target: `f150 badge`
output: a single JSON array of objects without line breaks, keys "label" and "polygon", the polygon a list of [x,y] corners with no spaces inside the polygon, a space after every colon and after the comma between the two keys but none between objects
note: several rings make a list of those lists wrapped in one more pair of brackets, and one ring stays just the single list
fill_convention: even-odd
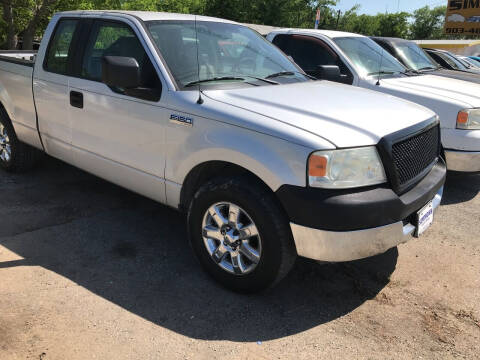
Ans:
[{"label": "f150 badge", "polygon": [[171,114],[170,118],[170,122],[187,126],[193,126],[193,118],[183,116],[175,114]]}]

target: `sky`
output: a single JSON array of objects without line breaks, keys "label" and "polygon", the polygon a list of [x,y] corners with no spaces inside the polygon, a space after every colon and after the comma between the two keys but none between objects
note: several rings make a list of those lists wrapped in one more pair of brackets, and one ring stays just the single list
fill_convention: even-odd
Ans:
[{"label": "sky", "polygon": [[359,14],[365,14],[374,15],[380,12],[390,12],[404,11],[411,12],[426,5],[433,7],[447,5],[448,0],[339,0],[336,8],[343,11],[348,10],[356,4],[360,4]]}]

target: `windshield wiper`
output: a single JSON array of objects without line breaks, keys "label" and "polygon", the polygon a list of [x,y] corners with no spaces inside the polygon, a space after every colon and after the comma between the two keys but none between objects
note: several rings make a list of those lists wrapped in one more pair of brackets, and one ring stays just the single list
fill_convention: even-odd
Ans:
[{"label": "windshield wiper", "polygon": [[238,80],[240,81],[245,79],[241,77],[227,76],[223,76],[221,77],[217,77],[199,80],[193,81],[186,84],[185,87],[189,87],[202,83],[217,81],[231,81]]},{"label": "windshield wiper", "polygon": [[432,66],[428,66],[426,67],[420,68],[419,71],[431,70],[435,70],[439,68],[438,67],[436,68]]},{"label": "windshield wiper", "polygon": [[367,74],[367,76],[374,75],[388,75],[395,74],[395,72],[389,71],[378,71],[376,72],[372,72]]},{"label": "windshield wiper", "polygon": [[418,75],[421,74],[420,71],[419,71],[412,69],[407,69],[407,70],[403,72],[403,73],[407,75],[412,74]]},{"label": "windshield wiper", "polygon": [[283,76],[290,76],[295,75],[295,73],[290,71],[281,71],[283,72],[279,72],[271,74],[265,77],[265,79],[268,79]]},{"label": "windshield wiper", "polygon": [[267,79],[269,78],[264,78],[248,75],[241,75],[247,77],[261,81],[274,85],[279,85],[279,83],[275,81],[271,80]]}]

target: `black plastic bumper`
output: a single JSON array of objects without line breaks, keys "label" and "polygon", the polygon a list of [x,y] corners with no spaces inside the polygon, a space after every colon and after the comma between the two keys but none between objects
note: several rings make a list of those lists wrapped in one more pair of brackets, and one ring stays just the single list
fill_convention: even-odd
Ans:
[{"label": "black plastic bumper", "polygon": [[398,195],[386,185],[359,189],[337,190],[330,190],[308,187],[301,187],[289,185],[284,185],[279,188],[276,193],[284,207],[291,221],[296,224],[317,229],[333,231],[350,231],[359,230],[382,226],[405,220],[418,211],[432,199],[445,182],[446,174],[446,167],[443,162],[435,165],[429,173],[414,187],[406,193]]}]

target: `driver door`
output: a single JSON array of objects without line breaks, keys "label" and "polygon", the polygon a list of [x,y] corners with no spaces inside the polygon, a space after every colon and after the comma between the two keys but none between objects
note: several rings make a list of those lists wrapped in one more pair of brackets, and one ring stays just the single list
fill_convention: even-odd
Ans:
[{"label": "driver door", "polygon": [[161,93],[161,81],[142,43],[132,27],[125,22],[108,20],[93,20],[76,75],[69,84],[70,102],[70,110],[72,122],[72,148],[74,161],[77,166],[120,185],[161,202],[165,202],[165,183],[164,179],[165,159],[165,128],[167,121],[167,110],[162,106],[163,102],[161,96],[159,101],[149,101],[126,95],[119,89],[113,89],[102,83],[102,57],[107,56],[134,57],[140,66],[140,70],[143,81],[142,87],[157,87]]}]

